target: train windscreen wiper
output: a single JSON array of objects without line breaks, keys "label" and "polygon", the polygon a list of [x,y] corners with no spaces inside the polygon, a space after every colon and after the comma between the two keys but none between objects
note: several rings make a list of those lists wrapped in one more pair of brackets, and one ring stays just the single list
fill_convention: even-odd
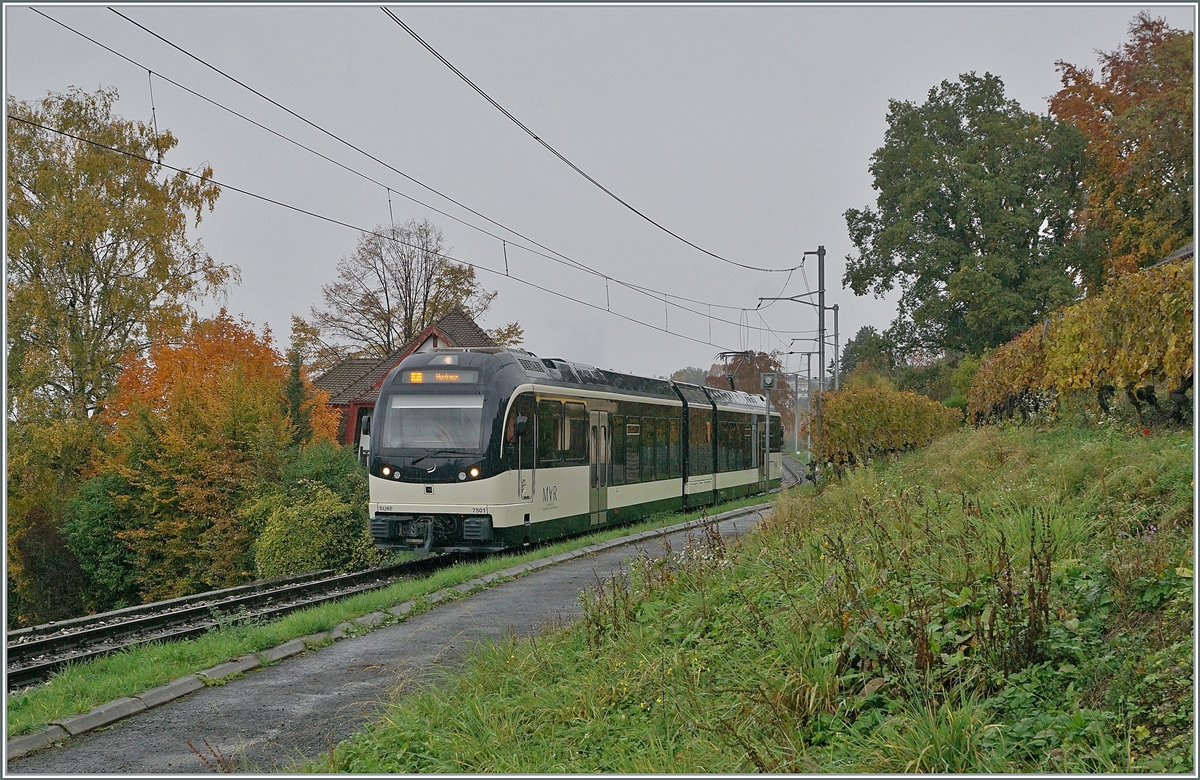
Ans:
[{"label": "train windscreen wiper", "polygon": [[446,454],[470,454],[469,451],[460,449],[441,449],[423,455],[411,461],[410,465],[414,466],[422,460],[426,458]]}]

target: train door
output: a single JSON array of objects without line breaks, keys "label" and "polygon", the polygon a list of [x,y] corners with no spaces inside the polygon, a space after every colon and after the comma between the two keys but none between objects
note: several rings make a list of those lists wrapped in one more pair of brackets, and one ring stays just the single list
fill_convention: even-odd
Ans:
[{"label": "train door", "polygon": [[[516,491],[521,503],[532,503],[534,491],[536,461],[535,452],[537,414],[534,398],[531,393],[522,393],[511,408],[505,431],[505,445],[507,449],[508,467],[516,474]],[[518,420],[522,421],[522,425],[517,425]]]},{"label": "train door", "polygon": [[589,438],[590,442],[590,525],[604,524],[607,519],[607,490],[611,480],[611,435],[608,412],[592,410],[590,414]]}]

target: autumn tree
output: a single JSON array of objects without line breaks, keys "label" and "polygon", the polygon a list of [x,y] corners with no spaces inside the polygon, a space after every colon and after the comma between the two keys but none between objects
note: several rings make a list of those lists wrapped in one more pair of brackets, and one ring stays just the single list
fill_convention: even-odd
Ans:
[{"label": "autumn tree", "polygon": [[870,169],[878,195],[875,208],[849,209],[844,214],[857,255],[848,256],[843,282],[858,295],[882,295],[900,286],[899,314],[887,334],[901,357],[908,352],[940,353],[950,349],[972,353],[1006,342],[1050,310],[1076,297],[1071,253],[1063,250],[1074,227],[1073,214],[1078,201],[1083,137],[1074,126],[1028,112],[1005,96],[1002,81],[994,75],[968,73],[931,89],[924,103],[890,100],[884,144],[872,155]]},{"label": "autumn tree", "polygon": [[63,505],[76,491],[104,434],[97,414],[114,388],[122,354],[144,350],[152,339],[179,333],[194,302],[236,277],[236,269],[216,263],[187,233],[214,204],[219,193],[207,165],[193,175],[166,172],[158,161],[179,143],[171,133],[114,115],[115,88],[91,93],[75,89],[30,103],[7,97],[6,326],[7,503],[9,614],[25,622],[54,619],[79,608],[67,591],[49,592],[46,583],[77,581],[79,573],[62,533]]},{"label": "autumn tree", "polygon": [[505,347],[519,347],[523,342],[523,329],[518,322],[514,321],[505,325],[486,330],[487,334],[498,346]]},{"label": "autumn tree", "polygon": [[[411,220],[399,226],[379,226],[361,235],[354,253],[339,260],[336,281],[321,287],[325,308],[312,307],[308,323],[315,367],[326,367],[349,355],[385,357],[396,351],[430,324],[455,309],[461,309],[475,320],[485,315],[497,294],[482,287],[477,280],[473,267],[449,260],[441,231],[427,220]],[[491,334],[499,341],[510,344],[519,343],[522,333],[516,322]]]},{"label": "autumn tree", "polygon": [[1127,274],[1169,254],[1193,236],[1193,142],[1194,84],[1193,33],[1170,28],[1166,22],[1140,12],[1129,25],[1129,41],[1115,51],[1100,54],[1100,74],[1062,61],[1057,62],[1064,87],[1050,100],[1050,114],[1078,128],[1086,139],[1083,180],[1087,201],[1080,213],[1074,237],[1090,259],[1083,276],[1089,290],[1097,290],[1108,276]]},{"label": "autumn tree", "polygon": [[[11,421],[90,418],[113,388],[122,354],[145,349],[156,333],[179,333],[189,313],[188,303],[224,285],[237,270],[214,262],[198,241],[188,241],[187,223],[198,224],[204,211],[212,209],[219,194],[208,165],[198,171],[199,180],[186,173],[166,174],[156,162],[179,142],[169,131],[154,132],[148,125],[115,116],[111,111],[118,93],[112,88],[91,94],[75,89],[30,104],[8,96],[7,197],[7,286],[8,414]],[[59,133],[67,133],[131,153],[125,156]]]},{"label": "autumn tree", "polygon": [[[118,475],[129,492],[112,494],[113,501],[124,507],[125,527],[113,529],[133,554],[142,598],[157,599],[241,583],[253,578],[253,541],[257,530],[244,521],[239,509],[257,493],[274,487],[298,430],[288,411],[288,367],[272,345],[269,332],[259,337],[248,322],[238,321],[223,311],[214,319],[195,321],[178,344],[155,343],[144,357],[129,355],[118,378],[117,390],[104,412],[113,429],[105,471]],[[332,439],[336,431],[336,417],[324,403],[323,394],[308,387],[307,414],[314,438]]]}]

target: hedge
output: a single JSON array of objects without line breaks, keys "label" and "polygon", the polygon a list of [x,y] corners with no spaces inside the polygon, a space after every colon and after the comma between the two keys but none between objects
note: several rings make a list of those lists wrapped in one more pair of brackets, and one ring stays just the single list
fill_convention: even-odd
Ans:
[{"label": "hedge", "polygon": [[820,436],[813,439],[825,463],[831,463],[837,468],[866,462],[871,457],[878,454],[901,451],[927,445],[936,438],[957,428],[961,423],[961,413],[925,396],[906,391],[889,390],[876,386],[861,386],[824,393],[822,397],[822,430]]},{"label": "hedge", "polygon": [[1027,394],[1041,390],[1062,393],[1077,390],[1130,389],[1168,381],[1178,388],[1189,384],[1193,374],[1194,262],[1190,259],[1185,262],[1164,264],[1112,281],[1103,293],[1058,311],[984,358],[967,395],[968,415],[978,421],[1005,415]]}]

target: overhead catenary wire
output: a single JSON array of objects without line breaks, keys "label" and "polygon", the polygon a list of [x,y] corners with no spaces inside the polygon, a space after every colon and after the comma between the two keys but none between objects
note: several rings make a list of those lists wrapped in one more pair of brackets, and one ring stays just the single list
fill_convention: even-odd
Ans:
[{"label": "overhead catenary wire", "polygon": [[[94,147],[119,154],[186,175],[192,178],[209,182],[219,187],[323,221],[415,249],[421,248],[400,240],[394,236],[385,234],[291,204],[208,177],[204,177],[189,170],[164,163],[159,163],[142,155],[105,144],[62,130],[44,125],[9,113],[8,119],[79,141]],[[508,275],[507,278],[529,287],[594,310],[610,314],[620,319],[660,332],[700,344],[725,348],[721,345],[676,332],[672,332],[620,312],[608,310],[603,307],[516,276]],[[443,253],[438,253],[440,258],[498,276],[506,276],[502,272]]]},{"label": "overhead catenary wire", "polygon": [[767,268],[750,265],[731,260],[702,247],[671,230],[625,201],[584,171],[536,134],[478,86],[386,7],[381,7],[381,10],[469,86],[531,137],[569,167],[610,197],[655,227],[700,252],[725,263],[745,269],[759,272],[778,273],[794,271],[796,267],[786,268]]},{"label": "overhead catenary wire", "polygon": [[[711,316],[671,301],[678,301],[744,312],[747,308],[698,300],[624,281],[592,268],[542,244],[518,231],[494,220],[404,172],[260,92],[135,20],[110,7],[109,10],[145,32],[315,129],[411,182],[497,227],[558,257],[554,257],[514,242],[514,246],[554,262],[564,262],[578,269],[614,282],[631,290],[700,316]],[[392,190],[389,186],[226,106],[156,72],[163,80],[284,140],[344,170],[467,227],[499,241],[505,241],[502,237],[397,190]],[[31,8],[34,12],[140,68],[149,69],[140,63],[35,8]],[[717,321],[727,324],[736,324],[717,316]],[[801,332],[779,330],[783,333]]]}]

